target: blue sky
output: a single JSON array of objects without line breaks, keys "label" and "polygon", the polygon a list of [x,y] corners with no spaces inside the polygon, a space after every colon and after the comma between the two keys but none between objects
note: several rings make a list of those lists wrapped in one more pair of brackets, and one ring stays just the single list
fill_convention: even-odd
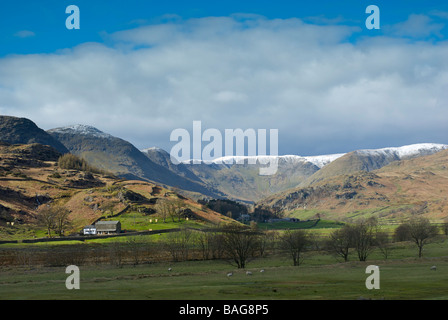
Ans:
[{"label": "blue sky", "polygon": [[[289,1],[144,1],[140,0],[120,1],[23,1],[19,0],[1,4],[0,17],[0,113],[28,117],[45,129],[79,123],[88,124],[132,142],[139,148],[158,146],[168,150],[172,145],[169,139],[170,132],[176,128],[191,129],[192,121],[201,119],[204,127],[225,128],[252,128],[279,129],[279,150],[281,154],[313,155],[346,152],[356,149],[385,147],[424,142],[447,143],[448,96],[445,89],[448,84],[447,48],[448,26],[448,6],[446,1]],[[65,8],[72,4],[79,6],[81,17],[81,30],[67,30]],[[381,30],[367,30],[365,9],[372,3],[380,8]]]},{"label": "blue sky", "polygon": [[[448,6],[445,1],[417,1],[413,0],[387,1],[320,0],[316,1],[254,0],[238,1],[234,0],[218,1],[201,0],[197,1],[145,1],[139,0],[117,1],[90,1],[82,0],[66,1],[54,0],[32,1],[16,0],[2,4],[0,16],[1,55],[15,54],[50,53],[62,48],[70,48],[85,42],[105,42],[104,35],[127,29],[131,29],[145,24],[164,23],[172,14],[184,19],[218,16],[227,16],[237,13],[258,14],[270,19],[300,18],[310,22],[322,24],[328,23],[358,26],[363,29],[355,36],[371,36],[383,34],[383,30],[368,30],[363,26],[367,15],[364,11],[369,4],[376,4],[381,9],[381,23],[383,27],[404,21],[412,14],[429,14],[448,11]],[[80,9],[81,13],[82,29],[74,31],[65,29],[65,20],[68,16],[64,9],[71,4],[76,4]],[[441,32],[445,37],[448,31],[444,28]],[[438,16],[432,14],[432,19],[441,20]]]}]

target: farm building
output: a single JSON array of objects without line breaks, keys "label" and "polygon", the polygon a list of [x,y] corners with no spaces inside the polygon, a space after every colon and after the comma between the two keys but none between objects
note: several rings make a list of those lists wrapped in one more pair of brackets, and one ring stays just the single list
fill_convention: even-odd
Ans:
[{"label": "farm building", "polygon": [[86,235],[96,235],[97,233],[96,229],[94,225],[88,225],[83,228],[83,234]]},{"label": "farm building", "polygon": [[121,232],[121,225],[120,221],[97,221],[95,225],[96,230],[97,234],[101,235],[119,233]]}]

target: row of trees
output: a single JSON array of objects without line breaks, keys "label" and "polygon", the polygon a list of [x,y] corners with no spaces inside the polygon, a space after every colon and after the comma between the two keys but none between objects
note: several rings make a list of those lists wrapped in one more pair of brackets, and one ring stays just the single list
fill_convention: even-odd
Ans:
[{"label": "row of trees", "polygon": [[[126,237],[124,247],[122,238],[110,248],[111,256],[115,257],[114,260],[121,261],[123,256],[130,256],[135,263],[148,258],[152,250],[155,255],[169,257],[173,261],[181,261],[191,259],[226,259],[239,268],[245,268],[248,262],[255,258],[262,257],[274,252],[285,254],[290,258],[294,267],[302,264],[306,252],[319,250],[327,252],[347,262],[354,253],[359,261],[366,261],[373,250],[379,249],[386,259],[393,247],[393,241],[412,241],[417,246],[419,258],[423,256],[423,248],[429,241],[439,233],[439,229],[424,218],[415,218],[397,227],[393,235],[383,232],[376,219],[369,219],[346,225],[331,232],[328,237],[319,238],[313,233],[304,229],[287,230],[279,232],[272,231],[262,232],[256,229],[256,225],[248,226],[232,224],[213,229],[199,231],[185,228],[178,232],[169,233],[158,244],[148,242],[146,237]],[[67,225],[69,211],[62,207],[47,207],[43,208],[39,216],[42,224],[46,226],[49,235],[53,232],[62,235]],[[159,212],[166,211],[167,216],[176,219],[175,214],[181,212],[181,205],[176,206],[174,201],[160,202]],[[147,258],[142,258],[143,252]]]},{"label": "row of trees", "polygon": [[[411,241],[417,246],[419,258],[423,256],[423,247],[433,238],[439,234],[439,229],[426,218],[418,217],[410,220],[398,226],[392,236],[381,229],[376,218],[362,220],[352,224],[347,224],[343,227],[332,232],[321,244],[324,250],[344,260],[345,262],[349,260],[350,253],[355,252],[359,261],[366,261],[368,257],[374,249],[379,249],[386,260],[391,250],[393,241]],[[299,257],[309,246],[311,243],[315,243],[309,233],[302,230],[297,231],[291,232],[294,236],[290,242],[295,244],[287,247],[295,249],[295,256],[293,256],[294,264],[298,265],[300,261]]]},{"label": "row of trees", "polygon": [[325,239],[317,238],[313,233],[303,229],[287,230],[280,233],[272,232],[260,232],[253,228],[248,228],[237,226],[227,226],[214,233],[204,233],[199,239],[204,259],[220,257],[219,252],[223,253],[227,258],[231,259],[238,268],[244,268],[250,259],[265,255],[268,250],[276,249],[290,257],[294,266],[298,266],[303,262],[304,254],[308,251],[322,250],[348,261],[350,254],[355,253],[359,261],[366,261],[374,249],[379,249],[386,260],[393,246],[393,241],[411,241],[417,246],[419,258],[423,256],[423,247],[433,238],[439,234],[439,229],[427,219],[421,218],[414,218],[398,227],[393,236],[383,231],[375,218],[364,220],[351,224],[347,224],[343,227],[334,231]]}]

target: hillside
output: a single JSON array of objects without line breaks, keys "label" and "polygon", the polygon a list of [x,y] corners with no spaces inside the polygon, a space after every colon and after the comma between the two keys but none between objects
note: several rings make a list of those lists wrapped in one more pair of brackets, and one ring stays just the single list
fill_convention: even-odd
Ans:
[{"label": "hillside", "polygon": [[49,205],[53,206],[60,205],[70,210],[69,219],[71,223],[65,234],[78,233],[83,226],[91,223],[100,218],[110,217],[122,212],[137,212],[145,214],[149,217],[158,215],[157,203],[162,199],[171,202],[176,202],[178,206],[188,211],[190,216],[201,221],[216,223],[230,220],[225,217],[200,205],[194,201],[179,195],[172,191],[150,182],[120,179],[107,175],[60,168],[57,161],[61,153],[51,147],[38,144],[22,145],[13,145],[1,142],[0,147],[0,239],[6,239],[36,236],[45,236],[42,227],[37,226],[37,218],[42,209]]},{"label": "hillside", "polygon": [[[448,150],[443,150],[431,155],[423,156],[412,159],[395,161],[379,169],[368,171],[359,171],[346,174],[336,175],[317,181],[306,187],[300,187],[276,194],[261,201],[256,205],[280,209],[288,215],[301,218],[319,217],[326,219],[348,220],[357,218],[374,216],[388,221],[404,219],[417,214],[441,221],[448,217]],[[347,159],[355,159],[349,155]]]},{"label": "hillside", "polygon": [[[394,161],[413,158],[435,153],[448,147],[447,145],[426,143],[399,147],[367,150],[359,150],[344,154],[336,154],[304,157],[296,155],[266,156],[255,156],[256,164],[247,164],[249,157],[225,157],[216,159],[211,163],[193,164],[191,160],[177,165],[172,164],[168,153],[162,149],[156,148],[145,149],[145,154],[155,162],[176,173],[186,177],[192,177],[196,181],[202,181],[205,185],[214,190],[219,190],[227,198],[251,203],[259,201],[276,193],[297,187],[306,187],[323,180],[340,175],[355,173],[361,170],[366,171],[376,170]],[[278,170],[274,175],[268,176],[259,175],[259,169],[265,165],[259,164],[264,158],[276,158],[278,162]],[[244,159],[244,164],[237,164],[236,159]]]},{"label": "hillside", "polygon": [[[227,157],[216,159],[211,163],[192,164],[190,160],[176,165],[171,160],[169,153],[159,148],[149,148],[140,151],[131,143],[87,125],[76,125],[52,129],[46,132],[37,127],[33,122],[27,119],[3,116],[0,120],[0,141],[11,143],[20,143],[37,142],[54,147],[62,153],[70,152],[84,159],[93,166],[124,179],[145,181],[174,189],[185,196],[198,200],[204,198],[227,199],[250,203],[261,201],[265,198],[298,187],[310,187],[334,177],[353,174],[359,171],[371,172],[394,162],[432,154],[448,147],[442,144],[428,143],[368,150],[358,150],[346,153],[312,156],[286,155],[274,156],[255,156],[256,164],[247,164],[248,157],[243,157],[245,164],[235,163],[240,157]],[[275,174],[268,176],[260,175],[260,168],[266,166],[260,163],[267,157],[278,160],[278,168]],[[222,164],[219,160],[226,160]]]},{"label": "hillside", "polygon": [[197,194],[219,198],[220,194],[209,188],[199,181],[180,175],[153,161],[129,142],[111,135],[103,132],[91,126],[79,125],[53,129],[46,131],[52,136],[59,141],[72,153],[85,159],[92,165],[100,169],[106,170],[126,179],[143,180],[152,182],[163,185],[177,188],[186,192],[187,195]]},{"label": "hillside", "polygon": [[424,143],[425,144],[417,144],[399,147],[392,147],[390,148],[357,150],[346,154],[336,159],[300,183],[299,185],[304,187],[328,178],[344,174],[350,174],[359,171],[367,171],[367,172],[381,168],[395,161],[410,159],[432,154],[445,149],[448,148],[448,145]]},{"label": "hillside", "polygon": [[28,119],[9,116],[0,116],[0,141],[12,144],[25,144],[38,143],[51,146],[62,153],[68,153],[68,151],[63,144],[43,130],[38,127],[34,122]]},{"label": "hillside", "polygon": [[203,163],[199,164],[186,164],[187,168],[191,171],[203,181],[219,190],[228,196],[226,198],[241,200],[239,201],[254,202],[260,200],[274,193],[292,188],[319,170],[319,167],[309,161],[292,159],[286,159],[280,158],[278,164],[278,171],[273,175],[268,176],[259,174],[259,169],[264,165],[256,164],[226,164],[207,164]]}]

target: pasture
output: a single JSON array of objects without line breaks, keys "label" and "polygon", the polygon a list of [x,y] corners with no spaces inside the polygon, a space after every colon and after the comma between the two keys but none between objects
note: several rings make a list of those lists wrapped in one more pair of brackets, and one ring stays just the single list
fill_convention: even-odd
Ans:
[{"label": "pasture", "polygon": [[[355,261],[355,256],[348,262],[337,261],[335,257],[323,252],[308,252],[301,266],[292,266],[288,258],[278,253],[273,253],[265,257],[255,259],[249,262],[246,269],[239,269],[223,260],[191,260],[178,262],[164,261],[155,262],[143,261],[137,265],[125,264],[118,266],[110,264],[87,264],[80,266],[80,290],[68,290],[64,284],[68,276],[65,272],[65,267],[32,266],[14,267],[2,266],[0,270],[0,300],[176,300],[353,300],[362,299],[395,300],[431,300],[448,299],[448,255],[446,239],[429,244],[425,248],[425,258],[415,258],[415,248],[410,244],[397,245],[385,261],[379,252],[373,252],[366,262]],[[367,265],[378,265],[380,269],[380,289],[367,290],[365,283],[368,276],[365,272]],[[430,270],[433,265],[437,265],[437,270]],[[247,275],[245,271],[251,271],[253,275]],[[230,271],[233,275],[227,276]]]}]

